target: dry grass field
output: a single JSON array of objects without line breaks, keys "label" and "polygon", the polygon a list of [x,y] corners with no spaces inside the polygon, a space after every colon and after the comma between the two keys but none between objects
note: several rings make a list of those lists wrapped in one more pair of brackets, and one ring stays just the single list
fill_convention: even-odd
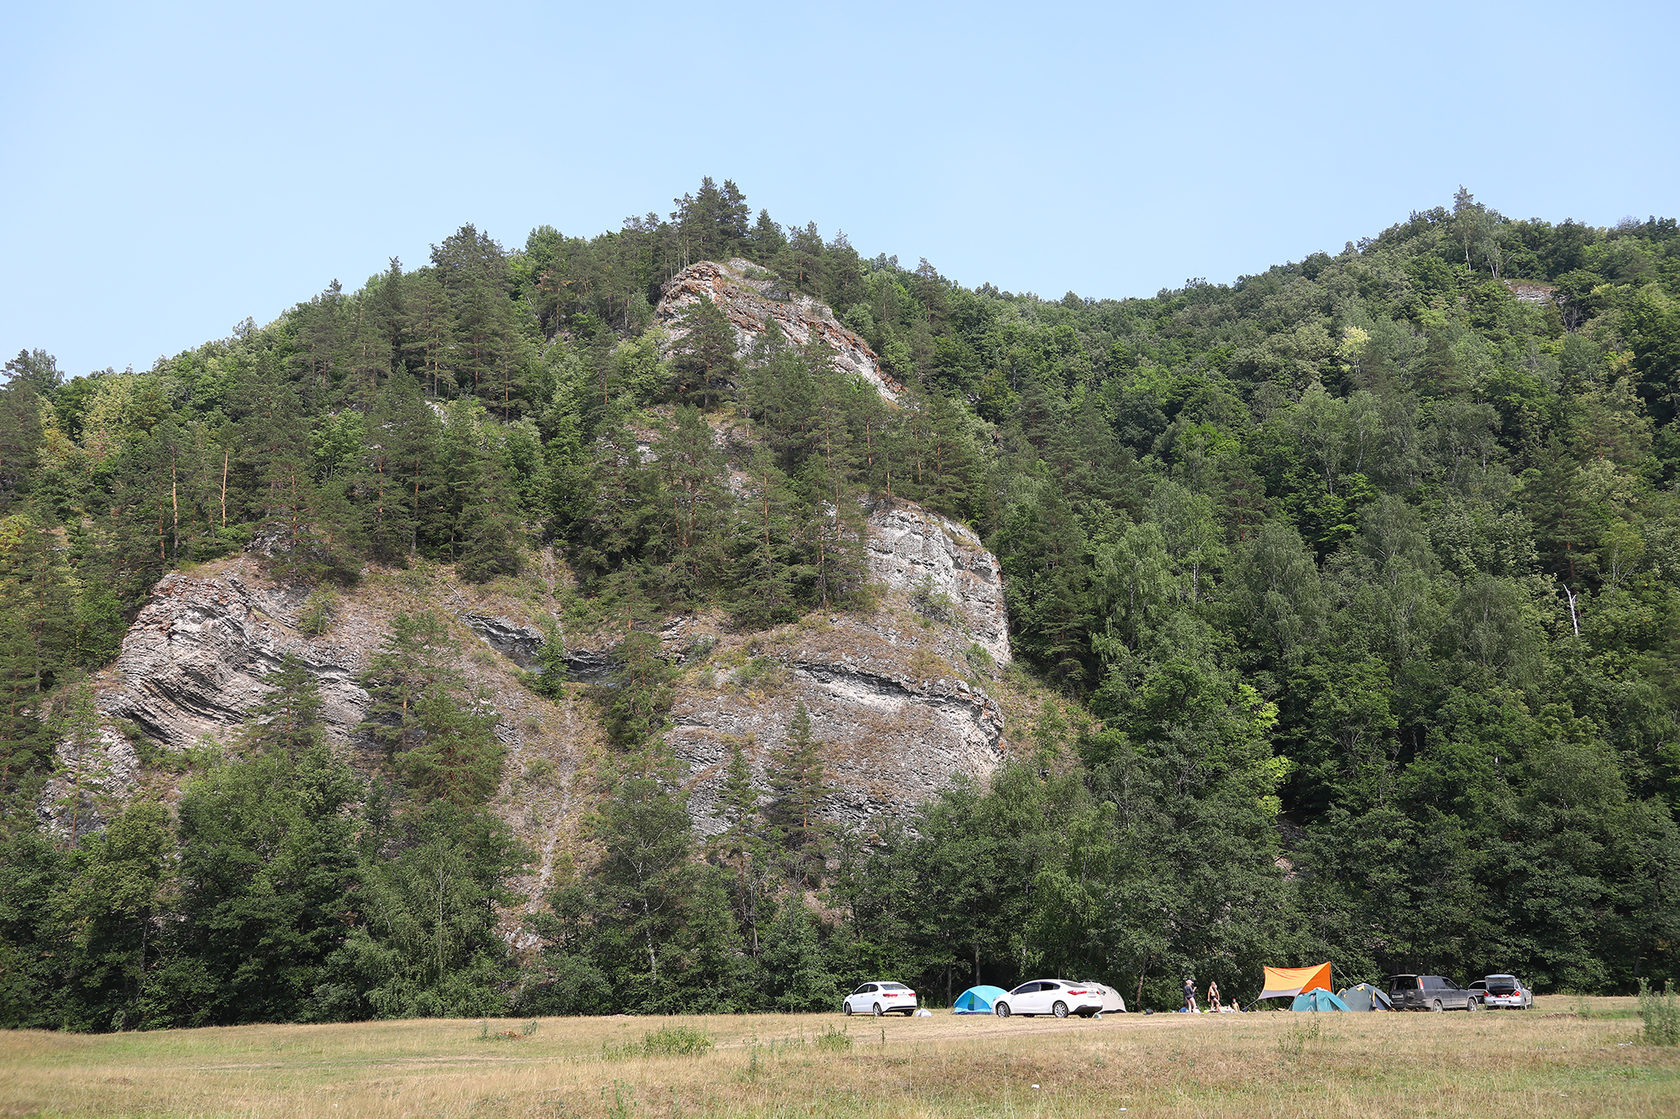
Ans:
[{"label": "dry grass field", "polygon": [[[839,1015],[515,1020],[434,1020],[327,1026],[268,1026],[94,1036],[23,1032],[0,1033],[0,1116],[374,1117],[771,1116],[1351,1116],[1680,1116],[1680,1050],[1641,1046],[1632,1000],[1552,997],[1530,1012],[1429,1015],[1374,1014],[1114,1015],[1098,1020],[958,1018],[939,1010],[932,1019],[843,1019]],[[643,1041],[663,1030],[701,1030],[714,1044],[700,1056],[649,1055]]]}]

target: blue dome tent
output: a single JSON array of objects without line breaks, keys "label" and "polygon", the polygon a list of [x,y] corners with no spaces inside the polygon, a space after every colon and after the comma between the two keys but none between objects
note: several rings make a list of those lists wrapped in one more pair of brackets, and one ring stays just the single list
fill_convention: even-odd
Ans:
[{"label": "blue dome tent", "polygon": [[995,1001],[1007,994],[1005,990],[996,986],[980,985],[964,991],[955,1001],[952,1009],[954,1014],[992,1014]]},{"label": "blue dome tent", "polygon": [[1330,991],[1322,988],[1317,988],[1297,994],[1291,1005],[1291,1011],[1348,1011],[1348,1005],[1339,997]]}]

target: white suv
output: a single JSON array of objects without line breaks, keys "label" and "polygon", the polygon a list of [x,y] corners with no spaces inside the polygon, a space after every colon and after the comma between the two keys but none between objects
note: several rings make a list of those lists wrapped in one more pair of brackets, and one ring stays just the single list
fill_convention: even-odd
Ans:
[{"label": "white suv", "polygon": [[900,1012],[908,1016],[913,1015],[918,1007],[917,993],[901,983],[873,981],[862,984],[843,1000],[843,1012],[849,1016],[855,1013],[871,1013],[878,1017],[890,1012]]}]

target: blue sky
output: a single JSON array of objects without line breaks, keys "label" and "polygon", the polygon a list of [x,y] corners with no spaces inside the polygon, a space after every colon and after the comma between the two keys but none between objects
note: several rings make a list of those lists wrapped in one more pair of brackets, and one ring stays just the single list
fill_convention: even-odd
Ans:
[{"label": "blue sky", "polygon": [[1673,70],[1680,18],[1669,3],[1079,4],[485,4],[210,4],[7,4],[0,25],[8,56],[0,91],[0,356],[42,347],[69,373],[136,366],[225,335],[247,315],[263,323],[337,279],[354,289],[395,255],[413,266],[460,224],[471,221],[512,249],[539,223],[580,235],[616,228],[627,214],[667,210],[704,175],[731,179],[779,221],[844,230],[860,252],[927,258],[952,279],[1055,297],[1148,295],[1199,276],[1219,283],[1367,235],[1450,198],[1460,182],[1506,215],[1611,224],[1626,216],[1680,215],[1680,85]]}]

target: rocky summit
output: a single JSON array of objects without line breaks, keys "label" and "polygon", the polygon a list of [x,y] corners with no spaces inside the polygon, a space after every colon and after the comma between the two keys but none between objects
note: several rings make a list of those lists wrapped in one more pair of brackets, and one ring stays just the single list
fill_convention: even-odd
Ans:
[{"label": "rocky summit", "polygon": [[745,260],[737,258],[725,262],[701,261],[684,268],[663,287],[656,314],[675,346],[687,335],[683,314],[699,300],[709,300],[725,313],[736,334],[738,356],[744,357],[772,326],[792,343],[803,347],[814,340],[834,351],[833,367],[841,373],[857,376],[877,389],[886,399],[898,399],[904,386],[882,371],[877,355],[862,337],[840,323],[829,307],[790,288],[783,280]]}]

